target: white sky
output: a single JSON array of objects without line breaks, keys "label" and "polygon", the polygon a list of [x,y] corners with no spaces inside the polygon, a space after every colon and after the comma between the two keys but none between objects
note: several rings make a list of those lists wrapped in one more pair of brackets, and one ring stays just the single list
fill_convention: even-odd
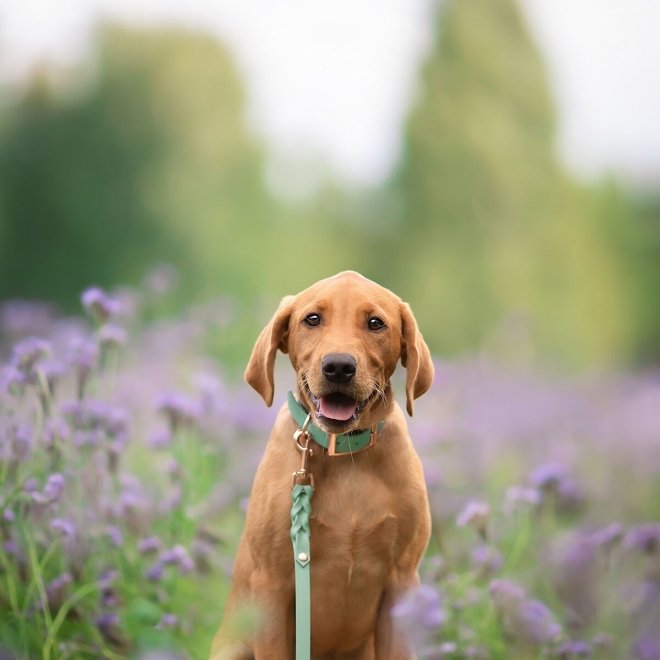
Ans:
[{"label": "white sky", "polygon": [[[239,0],[0,0],[0,80],[18,80],[40,60],[48,57],[67,63],[88,53],[94,24],[101,15],[146,24],[179,23],[215,32],[230,46],[246,79],[251,124],[269,143],[275,160],[282,157],[304,163],[320,155],[337,176],[361,183],[377,184],[387,176],[399,153],[401,127],[415,89],[415,75],[430,37],[431,0]],[[589,176],[612,170],[624,178],[642,185],[660,185],[660,3],[656,0],[520,0],[547,61],[550,78],[560,112],[559,150],[574,170]]]}]

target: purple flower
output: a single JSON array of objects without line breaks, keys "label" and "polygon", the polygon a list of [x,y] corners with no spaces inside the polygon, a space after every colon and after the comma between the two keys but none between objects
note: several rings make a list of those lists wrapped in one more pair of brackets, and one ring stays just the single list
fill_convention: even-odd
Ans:
[{"label": "purple flower", "polygon": [[633,647],[633,660],[658,660],[660,657],[660,633],[656,632],[646,632],[638,638]]},{"label": "purple flower", "polygon": [[145,571],[144,575],[149,581],[156,582],[160,580],[164,572],[164,565],[160,561],[156,561],[150,568]]},{"label": "purple flower", "polygon": [[526,641],[538,644],[543,644],[551,641],[557,638],[561,633],[561,628],[548,608],[542,602],[535,600],[525,600],[512,618],[514,633]]},{"label": "purple flower", "polygon": [[174,628],[178,625],[179,621],[177,615],[170,613],[166,613],[168,614],[164,614],[159,622],[156,626],[157,629]]},{"label": "purple flower", "polygon": [[86,311],[94,318],[97,323],[105,322],[112,316],[119,314],[121,310],[121,306],[118,300],[110,297],[101,289],[97,287],[91,287],[84,291],[81,297],[82,304]]},{"label": "purple flower", "polygon": [[155,536],[149,536],[151,537],[142,538],[138,543],[138,550],[140,554],[145,555],[154,553],[158,551],[161,546],[161,542],[159,538]]},{"label": "purple flower", "polygon": [[656,554],[660,548],[660,523],[644,523],[631,528],[626,535],[624,543],[625,547],[640,551],[646,554]]},{"label": "purple flower", "polygon": [[489,593],[497,611],[506,626],[514,635],[527,643],[534,644],[542,644],[553,640],[561,634],[561,628],[545,605],[539,601],[527,598],[524,589],[519,585],[513,582],[505,580],[495,580],[490,583]]},{"label": "purple flower", "polygon": [[625,531],[623,526],[619,523],[611,523],[611,524],[592,533],[591,538],[596,545],[606,550],[610,550],[614,546],[620,542],[623,537]]},{"label": "purple flower", "polygon": [[557,654],[561,660],[570,660],[573,658],[589,658],[592,654],[592,646],[586,642],[578,640],[566,641],[558,647]]},{"label": "purple flower", "polygon": [[116,348],[124,346],[127,340],[127,334],[125,329],[115,324],[104,324],[98,331],[98,339],[99,345],[105,348]]},{"label": "purple flower", "polygon": [[591,535],[578,534],[559,545],[554,554],[552,577],[553,584],[565,607],[568,621],[573,628],[583,630],[594,622],[598,612],[599,598],[598,588],[599,584],[599,578],[596,545]]},{"label": "purple flower", "polygon": [[509,580],[497,579],[491,582],[489,586],[489,594],[496,608],[499,611],[506,613],[514,610],[519,607],[525,597],[525,590],[519,585]]},{"label": "purple flower", "polygon": [[65,599],[68,588],[73,581],[71,574],[65,572],[46,585],[47,600],[49,608],[52,612],[57,611]]},{"label": "purple flower", "polygon": [[411,641],[417,645],[423,645],[429,638],[446,621],[442,605],[442,600],[438,591],[429,585],[422,584],[406,594],[392,609],[392,615],[398,627],[408,635]]},{"label": "purple flower", "polygon": [[13,395],[18,395],[22,392],[24,387],[28,384],[28,379],[26,375],[14,366],[8,365],[3,368],[0,372],[0,394],[7,393]]},{"label": "purple flower", "polygon": [[176,545],[171,548],[162,552],[158,561],[165,565],[177,565],[180,571],[184,574],[191,572],[195,566],[194,562],[184,547],[180,545]]},{"label": "purple flower", "polygon": [[32,493],[32,498],[37,502],[41,504],[49,504],[59,500],[63,491],[65,484],[65,480],[63,475],[59,473],[55,473],[49,476],[42,492],[37,491]]},{"label": "purple flower", "polygon": [[460,527],[469,525],[475,528],[482,538],[487,538],[487,530],[490,517],[490,507],[487,503],[476,501],[471,501],[463,508],[456,518],[456,524]]},{"label": "purple flower", "polygon": [[69,519],[63,518],[54,518],[50,524],[50,528],[55,531],[60,533],[66,537],[73,537],[76,531],[76,527],[74,523]]},{"label": "purple flower", "polygon": [[115,525],[107,525],[106,528],[106,533],[112,543],[116,547],[121,547],[123,540],[123,535],[119,527]]},{"label": "purple flower", "polygon": [[72,583],[73,580],[71,574],[66,572],[56,578],[47,585],[47,591],[61,589],[66,586]]},{"label": "purple flower", "polygon": [[173,439],[171,431],[165,428],[162,428],[153,430],[150,434],[147,441],[148,446],[153,449],[161,449],[169,446]]},{"label": "purple flower", "polygon": [[471,562],[474,569],[480,577],[486,577],[496,573],[500,570],[503,564],[503,558],[500,552],[491,546],[482,545],[474,549],[471,554]]},{"label": "purple flower", "polygon": [[30,337],[17,344],[14,348],[11,364],[22,373],[27,374],[31,372],[37,363],[45,357],[50,354],[51,350],[50,344],[46,341],[40,338]]},{"label": "purple flower", "polygon": [[196,422],[200,416],[201,412],[199,403],[193,399],[185,395],[178,393],[170,393],[162,396],[157,403],[157,409],[165,414],[172,430],[174,432],[181,427],[190,426]]},{"label": "purple flower", "polygon": [[105,640],[114,646],[121,647],[127,643],[119,626],[119,618],[116,612],[104,612],[96,617],[95,622],[99,631]]},{"label": "purple flower", "polygon": [[540,465],[534,470],[530,476],[531,483],[536,487],[542,489],[556,489],[559,485],[566,475],[566,468],[560,464],[550,463]]}]

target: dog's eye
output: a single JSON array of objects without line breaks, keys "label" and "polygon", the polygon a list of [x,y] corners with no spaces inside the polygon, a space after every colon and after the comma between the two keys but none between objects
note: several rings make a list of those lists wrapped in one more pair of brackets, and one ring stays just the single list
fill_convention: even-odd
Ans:
[{"label": "dog's eye", "polygon": [[374,316],[369,318],[368,322],[368,326],[370,330],[379,330],[385,327],[385,323],[380,317]]},{"label": "dog's eye", "polygon": [[316,313],[312,313],[307,315],[304,319],[304,323],[309,326],[313,327],[319,325],[321,321],[320,315]]}]

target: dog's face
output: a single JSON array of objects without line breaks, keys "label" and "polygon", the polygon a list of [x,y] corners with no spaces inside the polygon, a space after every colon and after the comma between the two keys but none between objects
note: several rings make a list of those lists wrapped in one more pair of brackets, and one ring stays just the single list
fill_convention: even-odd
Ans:
[{"label": "dog's face", "polygon": [[295,371],[302,404],[316,415],[315,423],[331,433],[343,433],[370,425],[383,416],[390,403],[389,381],[399,359],[408,370],[406,388],[408,413],[412,415],[412,401],[429,389],[433,379],[433,366],[430,355],[407,304],[390,291],[354,272],[348,271],[316,283],[296,296],[285,297],[272,319],[259,336],[245,374],[246,379],[262,396],[269,406],[273,401],[273,366],[277,349],[289,354]]}]

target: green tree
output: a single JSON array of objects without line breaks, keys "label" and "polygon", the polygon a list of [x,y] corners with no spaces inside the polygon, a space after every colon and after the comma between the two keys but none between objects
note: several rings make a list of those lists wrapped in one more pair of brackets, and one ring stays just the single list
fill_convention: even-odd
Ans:
[{"label": "green tree", "polygon": [[541,59],[529,35],[515,0],[451,0],[438,13],[437,36],[421,75],[420,95],[412,111],[406,128],[404,155],[389,192],[400,208],[399,226],[405,237],[382,248],[391,255],[397,252],[396,272],[388,275],[403,280],[407,296],[420,311],[424,328],[437,351],[451,351],[479,347],[502,336],[502,329],[517,327],[504,341],[519,342],[521,328],[542,351],[573,364],[607,362],[624,351],[631,334],[627,282],[619,259],[606,238],[604,221],[593,202],[593,192],[572,182],[555,156],[555,115]]},{"label": "green tree", "polygon": [[243,91],[225,49],[215,39],[179,31],[151,32],[107,25],[101,32],[98,71],[86,88],[66,92],[48,83],[45,76],[35,77],[22,101],[4,111],[0,131],[0,296],[52,297],[71,303],[83,287],[93,282],[108,285],[136,281],[153,260],[168,260],[184,269],[190,289],[235,270],[233,261],[241,258],[235,235],[254,231],[265,215],[265,195],[261,182],[261,151],[243,123]]}]

